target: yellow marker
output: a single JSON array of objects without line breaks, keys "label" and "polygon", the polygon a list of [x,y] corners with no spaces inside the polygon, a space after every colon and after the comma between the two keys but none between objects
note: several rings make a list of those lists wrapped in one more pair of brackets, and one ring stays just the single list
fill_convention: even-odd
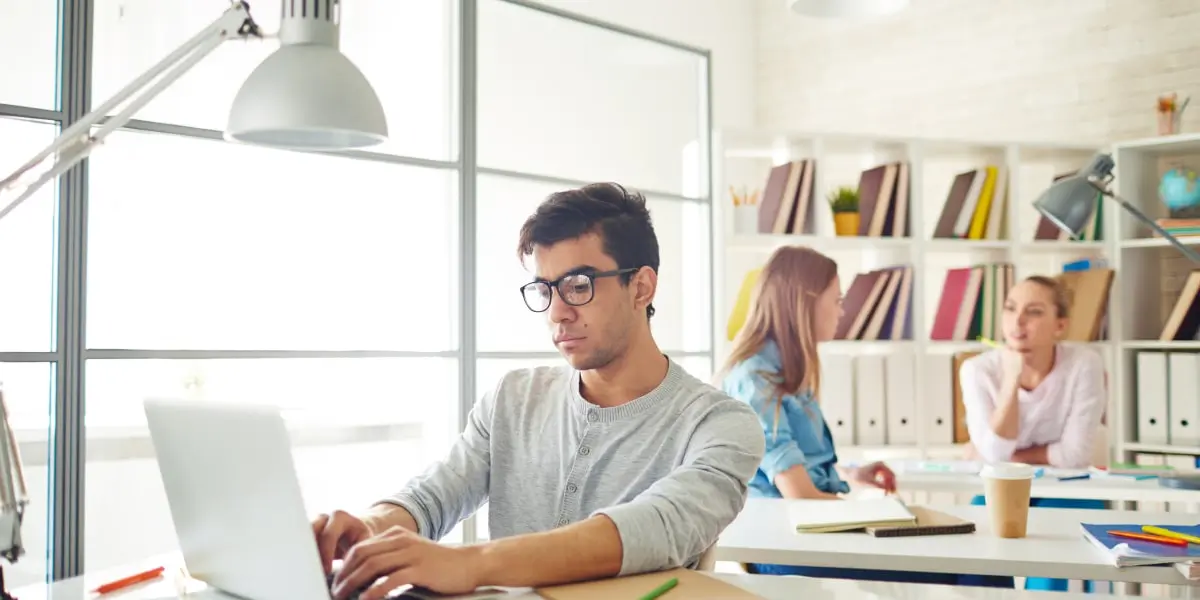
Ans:
[{"label": "yellow marker", "polygon": [[978,337],[977,340],[992,348],[999,348],[1004,347],[999,343],[990,339],[982,337]]},{"label": "yellow marker", "polygon": [[1151,526],[1147,525],[1142,527],[1143,532],[1170,538],[1184,540],[1193,544],[1200,544],[1200,537],[1188,534],[1181,533],[1155,526]]}]

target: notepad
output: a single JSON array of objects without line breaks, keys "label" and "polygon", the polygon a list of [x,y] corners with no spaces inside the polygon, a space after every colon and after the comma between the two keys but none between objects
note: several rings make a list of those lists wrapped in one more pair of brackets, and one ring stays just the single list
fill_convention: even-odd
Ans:
[{"label": "notepad", "polygon": [[917,518],[898,498],[892,497],[874,499],[854,500],[790,500],[788,507],[790,523],[797,533],[826,533],[857,530],[873,527],[890,527],[917,524]]}]

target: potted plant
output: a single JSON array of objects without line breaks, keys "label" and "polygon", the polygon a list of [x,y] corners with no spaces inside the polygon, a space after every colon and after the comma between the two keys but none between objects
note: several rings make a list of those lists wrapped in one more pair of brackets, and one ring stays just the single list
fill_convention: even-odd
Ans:
[{"label": "potted plant", "polygon": [[829,194],[829,200],[833,214],[836,234],[840,236],[857,236],[860,221],[859,210],[859,196],[856,188],[846,186],[841,186]]}]

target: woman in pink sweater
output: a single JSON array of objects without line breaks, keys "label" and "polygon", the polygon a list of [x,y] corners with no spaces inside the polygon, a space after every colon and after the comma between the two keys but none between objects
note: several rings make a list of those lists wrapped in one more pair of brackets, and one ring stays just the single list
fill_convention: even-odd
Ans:
[{"label": "woman in pink sweater", "polygon": [[[1104,362],[1097,353],[1085,347],[1065,345],[1060,341],[1067,328],[1069,304],[1065,289],[1055,279],[1033,275],[1014,286],[1005,301],[1002,316],[1004,346],[966,360],[959,374],[971,443],[971,457],[989,463],[1008,461],[1065,468],[1091,467],[1096,435],[1107,405]],[[1032,498],[1031,505],[1037,507],[1105,509],[1103,501]],[[1067,581],[1059,579],[1028,578],[1025,589],[1067,591]],[[971,503],[981,505],[986,501],[979,495]]]}]

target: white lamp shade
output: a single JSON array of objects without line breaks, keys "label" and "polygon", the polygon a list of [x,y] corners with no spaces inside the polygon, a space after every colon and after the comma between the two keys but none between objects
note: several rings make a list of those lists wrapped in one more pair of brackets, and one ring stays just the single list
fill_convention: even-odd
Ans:
[{"label": "white lamp shade", "polygon": [[385,142],[388,136],[386,118],[378,96],[361,71],[335,48],[316,44],[293,44],[282,46],[261,63],[244,82],[233,102],[225,135],[228,140],[292,150],[329,150],[362,148]]},{"label": "white lamp shade", "polygon": [[806,16],[826,18],[847,18],[883,16],[901,11],[909,5],[909,0],[788,0],[789,9],[794,12]]}]

